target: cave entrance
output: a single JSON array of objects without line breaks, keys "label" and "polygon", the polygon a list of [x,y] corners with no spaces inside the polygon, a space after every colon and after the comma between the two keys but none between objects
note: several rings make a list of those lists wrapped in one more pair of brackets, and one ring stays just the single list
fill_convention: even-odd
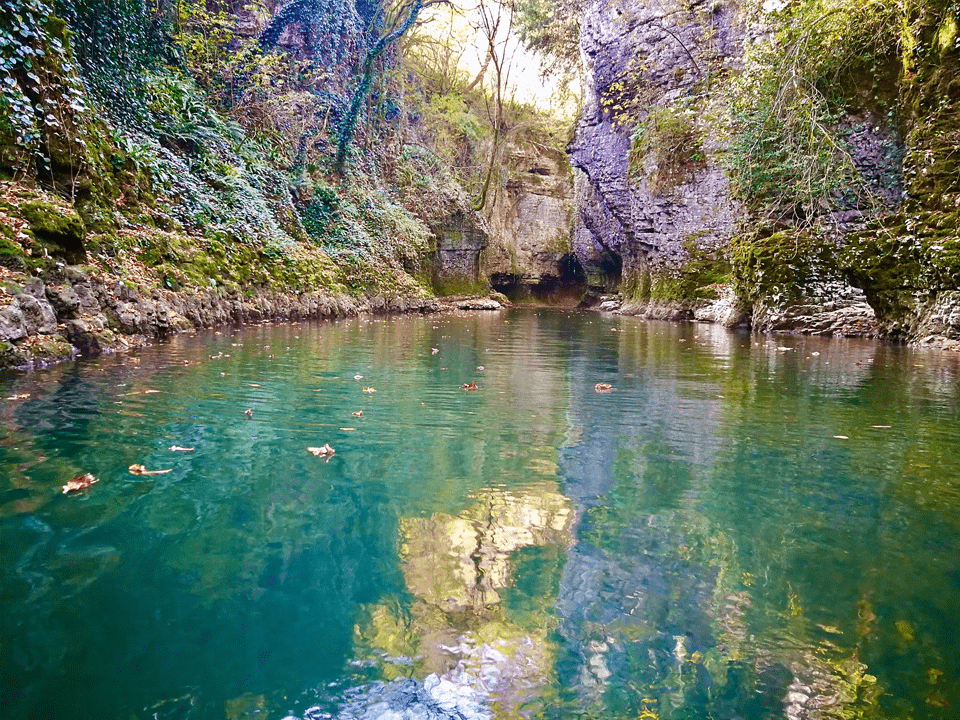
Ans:
[{"label": "cave entrance", "polygon": [[619,254],[607,250],[599,263],[601,272],[600,285],[597,289],[602,291],[615,292],[619,290],[622,279],[622,272],[623,264],[622,259]]},{"label": "cave entrance", "polygon": [[587,288],[587,277],[582,265],[572,252],[564,255],[556,263],[556,274],[541,276],[539,280],[534,282],[519,274],[495,273],[490,276],[491,286],[497,291],[503,293],[514,303],[532,303],[570,307],[579,305]]}]

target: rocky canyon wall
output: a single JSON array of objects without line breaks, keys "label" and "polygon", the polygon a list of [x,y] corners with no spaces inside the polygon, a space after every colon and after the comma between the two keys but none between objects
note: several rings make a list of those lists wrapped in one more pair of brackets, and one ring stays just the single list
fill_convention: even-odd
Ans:
[{"label": "rocky canyon wall", "polygon": [[[891,337],[951,344],[960,339],[960,272],[957,221],[960,175],[950,176],[960,139],[946,124],[959,120],[958,45],[950,38],[950,12],[931,12],[905,29],[933,48],[910,68],[901,51],[848,80],[850,88],[831,129],[858,184],[855,189],[839,187],[827,202],[796,208],[779,216],[758,212],[734,186],[728,149],[736,126],[732,85],[756,56],[756,47],[776,46],[771,2],[753,8],[749,3],[618,0],[586,0],[580,38],[585,74],[584,108],[569,149],[576,187],[573,249],[591,287],[623,295],[623,311],[652,317],[701,319],[768,330]],[[916,186],[915,174],[940,178],[936,191]],[[899,274],[892,269],[891,255],[908,261]],[[927,166],[917,166],[916,156],[927,157]]]}]

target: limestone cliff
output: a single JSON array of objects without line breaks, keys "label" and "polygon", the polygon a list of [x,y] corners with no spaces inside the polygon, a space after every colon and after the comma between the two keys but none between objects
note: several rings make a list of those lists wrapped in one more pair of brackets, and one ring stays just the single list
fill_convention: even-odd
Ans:
[{"label": "limestone cliff", "polygon": [[[789,29],[808,13],[817,24],[812,3],[757,3],[587,0],[581,22],[580,43],[585,70],[585,103],[570,150],[577,192],[573,247],[592,287],[622,292],[625,311],[654,317],[697,318],[773,330],[918,339],[931,335],[946,342],[958,339],[957,199],[960,188],[956,164],[959,125],[960,91],[956,20],[945,3],[930,0],[922,12],[878,28],[899,34],[896,44],[866,51],[850,44],[830,81],[837,97],[816,121],[829,120],[824,136],[838,148],[823,155],[835,175],[807,180],[818,187],[806,196],[789,194],[789,153],[804,154],[775,137],[746,137],[751,119],[738,92],[764,92],[744,81],[761,62],[789,64],[787,56],[810,37]],[[773,87],[776,103],[785,103],[783,90]],[[904,257],[908,266],[885,258]]]},{"label": "limestone cliff", "polygon": [[582,271],[572,255],[571,232],[572,187],[569,160],[560,150],[529,141],[511,144],[506,164],[509,175],[488,212],[490,242],[484,254],[482,271],[495,288],[518,299],[533,297],[561,302],[564,296],[579,298],[582,284]]}]

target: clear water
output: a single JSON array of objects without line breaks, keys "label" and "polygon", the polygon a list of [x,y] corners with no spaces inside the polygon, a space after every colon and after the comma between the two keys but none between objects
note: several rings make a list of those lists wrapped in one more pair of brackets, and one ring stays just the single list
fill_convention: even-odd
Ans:
[{"label": "clear water", "polygon": [[[373,681],[435,674],[475,689],[496,718],[960,718],[960,364],[957,357],[857,341],[755,337],[700,325],[673,325],[553,310],[438,317],[404,317],[254,328],[179,338],[127,358],[110,357],[2,379],[2,398],[29,392],[26,400],[1,400],[0,483],[0,714],[4,719],[317,718],[335,714]],[[65,481],[87,471],[100,479],[90,490],[64,496]],[[134,462],[168,474],[136,477],[126,469]],[[337,452],[327,461],[306,451],[326,442]],[[614,385],[609,395],[594,392],[598,381]]]}]

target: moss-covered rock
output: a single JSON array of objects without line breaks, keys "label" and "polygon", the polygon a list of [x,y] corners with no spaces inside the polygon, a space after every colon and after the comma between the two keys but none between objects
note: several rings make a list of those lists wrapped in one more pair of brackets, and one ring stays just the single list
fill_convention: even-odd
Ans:
[{"label": "moss-covered rock", "polygon": [[904,212],[890,216],[851,236],[841,258],[844,273],[850,282],[863,289],[885,330],[896,338],[912,339],[920,331],[926,309],[935,305],[939,295],[960,289],[960,234],[957,230],[959,212],[918,211],[911,213]]},{"label": "moss-covered rock", "polygon": [[22,218],[26,220],[33,235],[43,245],[49,248],[51,254],[61,258],[70,264],[77,264],[86,261],[84,241],[87,231],[84,223],[75,209],[65,203],[52,201],[51,199],[36,199],[21,203],[17,208]]},{"label": "moss-covered rock", "polygon": [[0,235],[0,265],[16,271],[22,271],[26,269],[27,265],[27,259],[22,247],[4,235]]},{"label": "moss-covered rock", "polygon": [[795,331],[819,334],[874,336],[877,332],[874,313],[868,305],[863,292],[844,275],[840,262],[840,251],[834,243],[811,227],[739,236],[730,246],[735,292],[741,303],[752,308],[752,324],[755,329],[767,331]]}]

